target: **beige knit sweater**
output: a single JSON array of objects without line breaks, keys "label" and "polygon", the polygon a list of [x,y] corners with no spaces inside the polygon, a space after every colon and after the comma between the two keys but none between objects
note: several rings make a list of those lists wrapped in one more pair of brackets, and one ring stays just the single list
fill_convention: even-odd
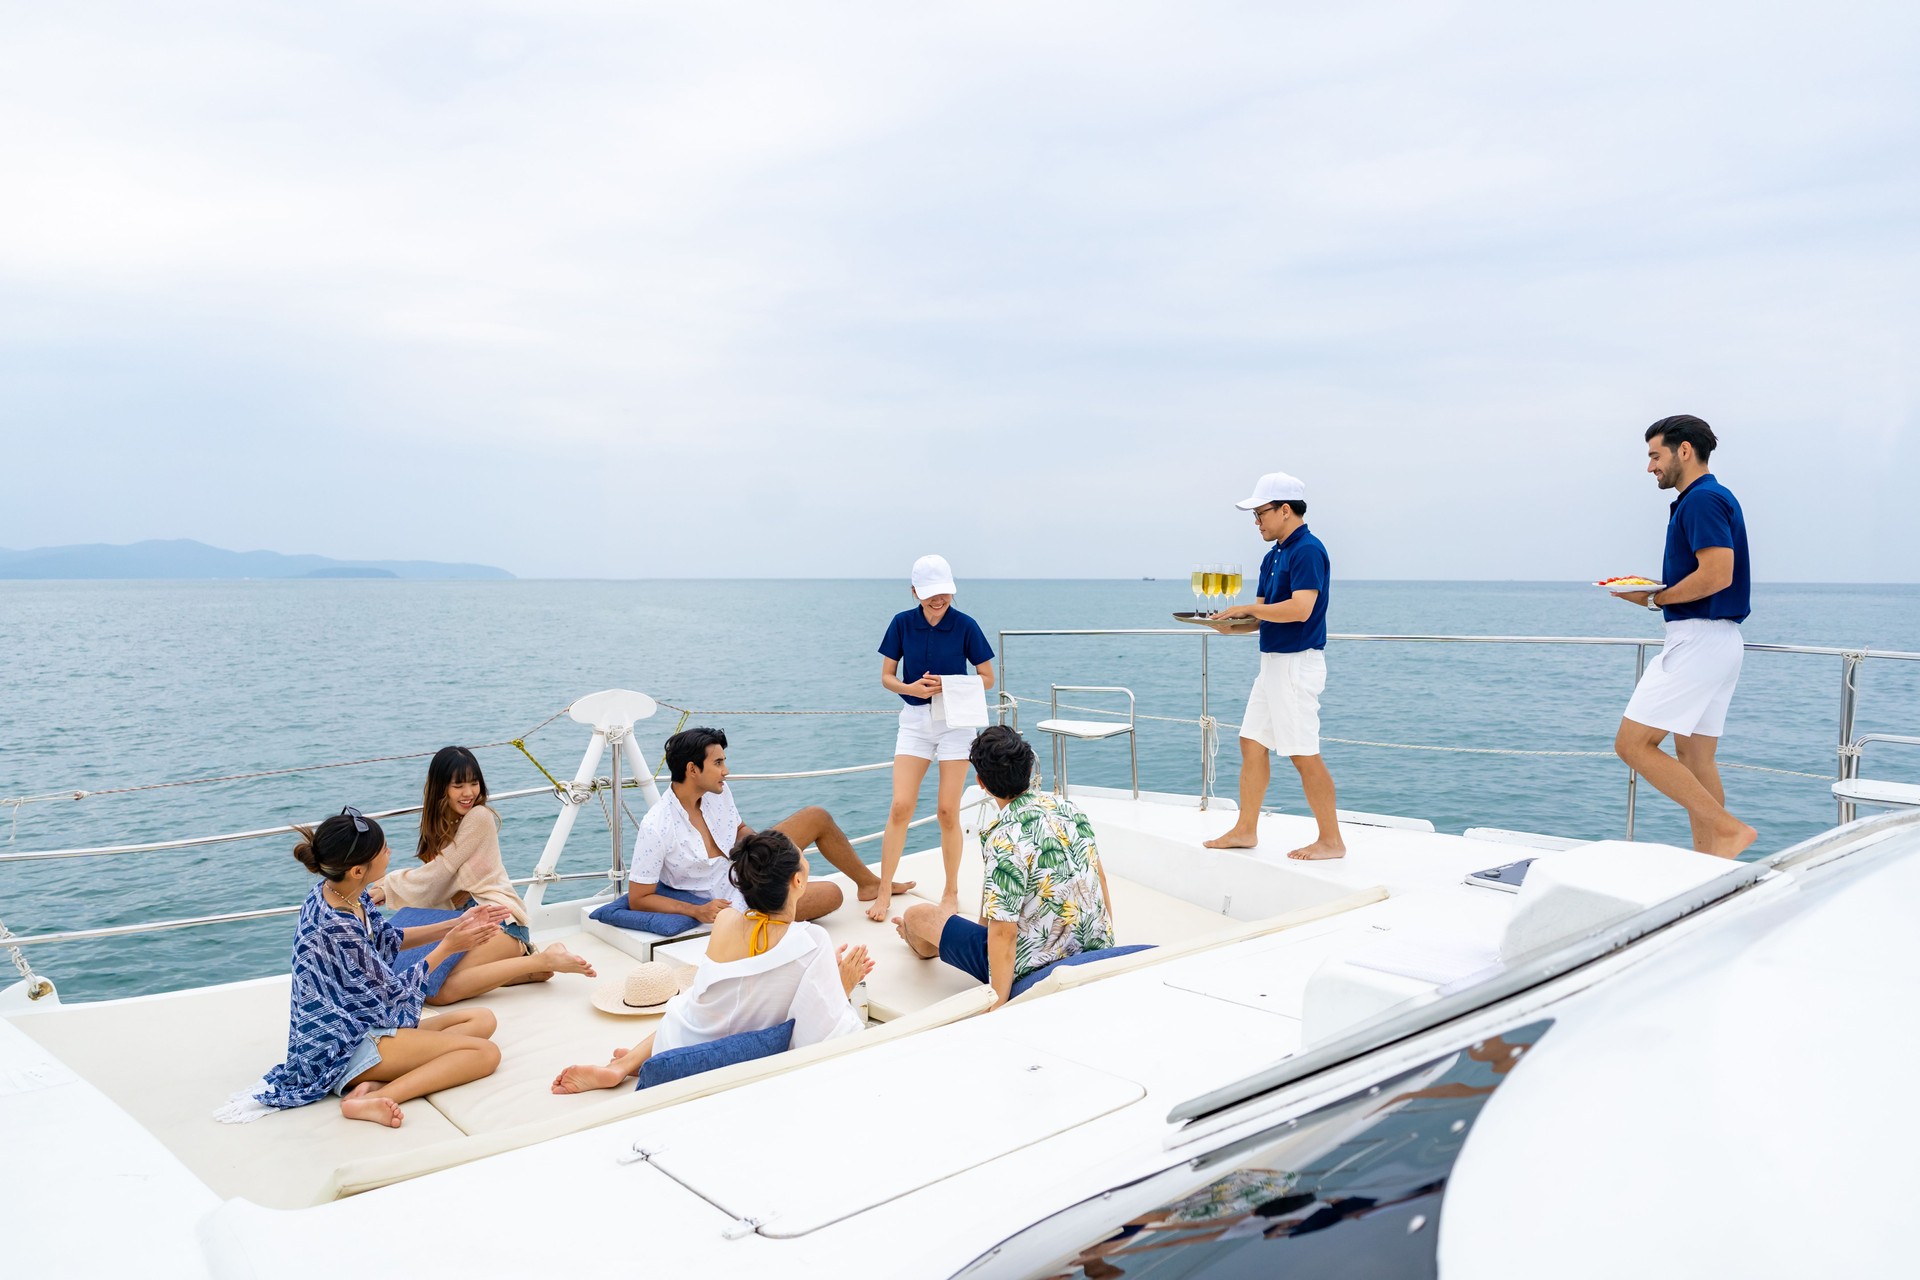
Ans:
[{"label": "beige knit sweater", "polygon": [[477,902],[505,906],[522,926],[530,924],[526,907],[510,882],[500,852],[497,815],[487,806],[475,806],[462,818],[453,839],[433,861],[390,871],[381,883],[387,906],[453,909],[455,897],[464,892]]}]

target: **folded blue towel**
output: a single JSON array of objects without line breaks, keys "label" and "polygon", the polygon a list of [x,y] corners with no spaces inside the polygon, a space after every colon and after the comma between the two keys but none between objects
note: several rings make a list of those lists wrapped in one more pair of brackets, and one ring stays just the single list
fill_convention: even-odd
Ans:
[{"label": "folded blue towel", "polygon": [[757,1059],[786,1051],[790,1046],[796,1020],[790,1019],[774,1027],[763,1030],[739,1033],[708,1042],[664,1051],[650,1057],[639,1073],[636,1089],[643,1089],[741,1062]]},{"label": "folded blue towel", "polygon": [[1058,968],[1075,966],[1099,960],[1126,955],[1152,948],[1153,944],[1135,944],[1079,953],[1033,971],[1016,980],[1012,986],[1010,996],[1018,996]]},{"label": "folded blue towel", "polygon": [[[617,927],[669,937],[686,931],[701,922],[690,916],[671,913],[634,910],[628,907],[626,897],[622,894],[591,913],[590,919]],[[711,900],[706,896],[657,884],[655,892],[661,896],[695,905],[703,905]]]}]

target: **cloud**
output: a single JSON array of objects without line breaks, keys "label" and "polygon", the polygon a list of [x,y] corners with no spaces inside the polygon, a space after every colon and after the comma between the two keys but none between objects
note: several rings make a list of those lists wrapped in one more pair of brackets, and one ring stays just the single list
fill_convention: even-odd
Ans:
[{"label": "cloud", "polygon": [[[1639,427],[1670,411],[1700,412],[1723,431],[1723,473],[1750,505],[1761,578],[1913,580],[1919,519],[1895,487],[1912,455],[1920,261],[1920,16],[1895,4],[1829,5],[1815,29],[1797,12],[1738,6],[1083,4],[661,6],[401,3],[328,6],[72,4],[15,14],[0,59],[0,168],[19,197],[0,202],[0,424],[10,443],[0,545],[181,536],[349,556],[481,558],[529,575],[889,575],[936,543],[979,575],[1172,574],[1193,558],[1256,553],[1230,503],[1259,471],[1285,465],[1314,484],[1317,522],[1346,572],[1371,576],[1584,577],[1655,555],[1664,507],[1639,468]],[[1848,529],[1846,557],[1803,532]]]}]

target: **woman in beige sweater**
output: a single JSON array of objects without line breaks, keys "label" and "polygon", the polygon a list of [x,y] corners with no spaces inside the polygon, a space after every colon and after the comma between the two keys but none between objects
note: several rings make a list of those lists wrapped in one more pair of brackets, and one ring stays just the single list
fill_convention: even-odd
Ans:
[{"label": "woman in beige sweater", "polygon": [[557,942],[537,951],[532,944],[528,911],[505,871],[498,839],[498,816],[487,804],[487,788],[476,757],[464,747],[448,746],[436,753],[430,764],[423,796],[417,866],[391,871],[369,891],[376,902],[392,908],[416,908],[456,914],[476,904],[503,906],[511,915],[497,936],[467,951],[429,986],[428,1004],[445,1005],[507,985],[548,980],[557,972],[596,976],[592,966]]}]

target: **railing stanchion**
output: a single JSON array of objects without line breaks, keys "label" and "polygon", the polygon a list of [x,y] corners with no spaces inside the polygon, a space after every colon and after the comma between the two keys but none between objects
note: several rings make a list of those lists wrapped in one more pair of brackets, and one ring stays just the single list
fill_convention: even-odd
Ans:
[{"label": "railing stanchion", "polygon": [[[1842,656],[1842,686],[1839,716],[1837,779],[1844,782],[1858,776],[1858,757],[1855,753],[1853,744],[1857,705],[1856,677],[1861,658],[1859,654],[1847,653]],[[1850,800],[1838,797],[1838,820],[1843,825],[1854,820],[1857,810]]]},{"label": "railing stanchion", "polygon": [[1208,809],[1210,796],[1213,788],[1213,758],[1209,742],[1209,633],[1203,632],[1200,637],[1201,645],[1201,740],[1202,762],[1199,808],[1203,812]]},{"label": "railing stanchion", "polygon": [[[1627,786],[1626,825],[1626,840],[1633,841],[1635,837],[1637,774],[1629,765],[1629,773]],[[1646,643],[1636,643],[1636,671],[1635,682],[1636,688],[1644,674],[1646,659]]]},{"label": "railing stanchion", "polygon": [[609,878],[617,889],[622,879],[623,860],[622,847],[622,750],[624,742],[624,735],[610,738],[611,797],[610,820],[612,851]]}]

